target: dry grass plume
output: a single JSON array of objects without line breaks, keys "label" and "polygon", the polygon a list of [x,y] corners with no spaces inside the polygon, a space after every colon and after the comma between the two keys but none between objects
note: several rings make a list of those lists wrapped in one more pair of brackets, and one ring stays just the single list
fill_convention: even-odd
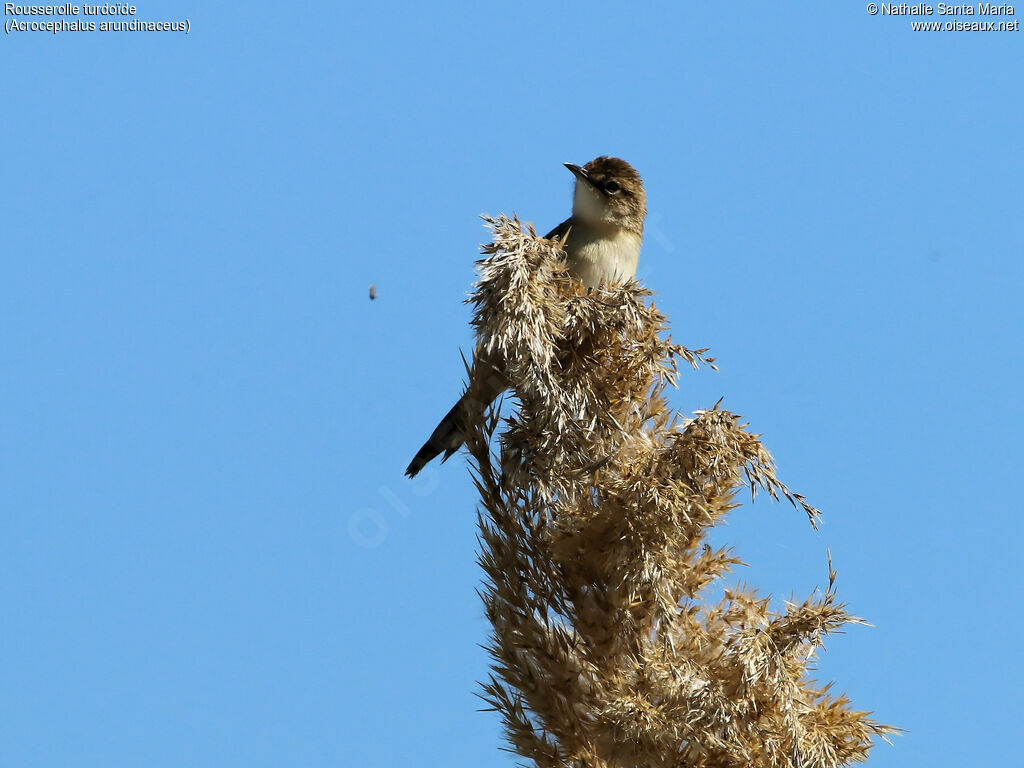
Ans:
[{"label": "dry grass plume", "polygon": [[708,602],[706,588],[740,562],[729,549],[711,549],[706,533],[735,507],[741,489],[787,498],[815,524],[819,512],[778,480],[771,455],[733,414],[716,406],[683,419],[669,409],[662,392],[677,376],[677,363],[714,366],[703,350],[691,350],[670,341],[666,320],[639,284],[587,292],[564,274],[558,243],[542,239],[515,219],[487,220],[495,235],[479,265],[480,278],[472,298],[479,345],[491,359],[503,359],[508,386],[521,406],[494,440],[498,419],[492,411],[470,426],[468,444],[480,499],[481,564],[487,577],[481,594],[493,629],[489,644],[494,666],[482,696],[501,715],[512,750],[539,768],[629,766],[706,768],[839,766],[866,759],[874,737],[894,732],[806,676],[821,638],[857,620],[836,597],[833,571],[826,591],[776,613],[765,598],[746,588],[727,589],[721,602]]}]

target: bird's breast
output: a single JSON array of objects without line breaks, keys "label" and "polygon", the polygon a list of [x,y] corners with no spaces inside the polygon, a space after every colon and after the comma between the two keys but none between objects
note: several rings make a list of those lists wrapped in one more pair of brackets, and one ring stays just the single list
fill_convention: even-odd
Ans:
[{"label": "bird's breast", "polygon": [[598,229],[581,226],[573,226],[566,244],[566,259],[569,272],[588,287],[595,287],[600,283],[620,283],[635,277],[642,240],[638,234],[621,228]]}]

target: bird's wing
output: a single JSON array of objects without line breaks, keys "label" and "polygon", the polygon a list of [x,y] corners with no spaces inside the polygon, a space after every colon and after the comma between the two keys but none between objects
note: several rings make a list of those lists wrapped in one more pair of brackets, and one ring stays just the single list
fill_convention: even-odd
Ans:
[{"label": "bird's wing", "polygon": [[571,218],[564,221],[548,233],[545,235],[545,239],[556,239],[560,240],[565,237],[571,227],[572,221]]}]

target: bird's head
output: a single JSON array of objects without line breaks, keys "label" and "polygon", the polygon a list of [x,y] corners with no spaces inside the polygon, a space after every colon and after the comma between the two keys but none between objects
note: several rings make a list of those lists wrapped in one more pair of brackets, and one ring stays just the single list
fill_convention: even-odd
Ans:
[{"label": "bird's head", "polygon": [[641,177],[629,163],[618,158],[607,156],[599,156],[582,167],[569,163],[564,164],[576,177],[573,207],[573,216],[583,222],[594,225],[615,226],[642,235],[646,209],[646,195]]}]

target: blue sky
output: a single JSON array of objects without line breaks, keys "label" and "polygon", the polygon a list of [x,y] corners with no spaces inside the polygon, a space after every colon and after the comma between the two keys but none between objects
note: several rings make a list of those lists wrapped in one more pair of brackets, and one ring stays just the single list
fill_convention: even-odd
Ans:
[{"label": "blue sky", "polygon": [[684,345],[712,347],[722,372],[686,373],[671,402],[685,413],[723,400],[762,433],[785,481],[826,513],[819,533],[794,509],[760,502],[740,508],[715,540],[732,543],[750,566],[735,576],[783,599],[824,585],[831,548],[841,597],[875,625],[830,639],[820,675],[908,735],[873,752],[873,766],[1000,765],[1019,752],[1021,545],[1020,459],[1024,132],[1022,33],[913,33],[906,18],[868,16],[862,3],[544,4],[255,3],[140,3],[139,19],[191,21],[191,33],[21,33],[0,41],[4,119],[0,120],[0,371],[0,764],[14,766],[508,765],[494,714],[478,712],[475,682],[486,675],[472,487],[462,457],[408,482],[400,472],[459,391],[470,334],[465,299],[484,232],[478,213],[514,212],[546,229],[568,214],[572,177],[560,164],[612,153],[630,160],[646,178],[651,210],[640,273]]}]

